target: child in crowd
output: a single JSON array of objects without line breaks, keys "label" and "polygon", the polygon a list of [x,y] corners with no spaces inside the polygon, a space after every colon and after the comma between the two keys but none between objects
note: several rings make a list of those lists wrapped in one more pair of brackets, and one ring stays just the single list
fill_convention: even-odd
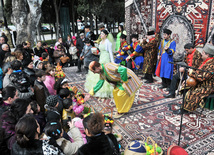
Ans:
[{"label": "child in crowd", "polygon": [[33,112],[34,118],[36,119],[40,126],[40,131],[42,132],[44,128],[46,123],[44,113],[40,111],[40,107],[38,103],[35,101],[33,101],[30,103],[31,107],[31,108]]},{"label": "child in crowd", "polygon": [[77,50],[76,45],[75,47],[73,42],[72,42],[69,49],[69,53],[71,56],[72,60],[71,61],[71,65],[76,66],[77,64],[78,58],[77,54]]},{"label": "child in crowd", "polygon": [[49,61],[43,61],[42,64],[42,70],[46,71],[47,68],[51,66]]},{"label": "child in crowd", "polygon": [[58,95],[59,93],[59,91],[63,88],[68,88],[69,87],[68,83],[68,79],[64,78],[60,78],[55,82],[54,87],[54,88],[57,92]]},{"label": "child in crowd", "polygon": [[68,122],[68,124],[70,128],[68,134],[71,138],[72,135],[73,142],[71,142],[62,137],[63,133],[62,126],[60,122],[57,121],[47,122],[45,129],[45,133],[49,138],[50,136],[50,144],[55,146],[59,146],[63,151],[65,155],[67,155],[76,154],[77,150],[84,144],[81,134],[78,128],[75,127],[73,121],[72,122]]},{"label": "child in crowd", "polygon": [[45,107],[46,111],[46,120],[47,122],[52,121],[61,121],[61,117],[60,113],[59,113],[57,108],[59,104],[57,95],[51,95],[46,98],[46,103],[44,107]]},{"label": "child in crowd", "polygon": [[77,41],[75,36],[72,36],[72,40],[75,47],[76,45],[76,43]]},{"label": "child in crowd", "polygon": [[70,94],[72,95],[73,105],[73,110],[75,114],[75,116],[81,117],[81,115],[84,109],[84,105],[83,104],[79,104],[76,97],[74,95],[76,94]]},{"label": "child in crowd", "polygon": [[63,88],[59,91],[58,95],[58,99],[59,103],[58,109],[60,113],[61,115],[63,111],[63,100],[67,98],[70,98],[70,92],[68,88]]},{"label": "child in crowd", "polygon": [[34,86],[34,93],[35,99],[38,103],[40,106],[42,112],[46,111],[45,110],[44,107],[46,98],[50,95],[48,90],[44,83],[42,82],[44,82],[46,78],[46,74],[45,71],[41,70],[37,70],[35,74],[37,78],[35,81]]},{"label": "child in crowd", "polygon": [[83,124],[83,119],[79,118],[80,117],[76,117],[72,120],[74,121],[74,124],[80,131],[85,145],[87,142],[86,137]]},{"label": "child in crowd", "polygon": [[45,79],[44,83],[48,90],[51,96],[52,95],[56,95],[56,90],[54,88],[55,80],[55,76],[54,78],[55,74],[55,68],[51,67],[48,67],[46,70],[46,81]]},{"label": "child in crowd", "polygon": [[45,52],[43,52],[42,55],[42,61],[49,61],[49,54]]},{"label": "child in crowd", "polygon": [[74,116],[73,107],[72,100],[71,98],[67,98],[65,99],[64,99],[62,103],[63,103],[63,110],[62,115],[63,127],[65,130],[66,132],[68,129],[67,122],[74,118],[75,114]]},{"label": "child in crowd", "polygon": [[42,69],[43,68],[43,64],[41,60],[39,59],[35,61],[34,66],[35,70]]}]

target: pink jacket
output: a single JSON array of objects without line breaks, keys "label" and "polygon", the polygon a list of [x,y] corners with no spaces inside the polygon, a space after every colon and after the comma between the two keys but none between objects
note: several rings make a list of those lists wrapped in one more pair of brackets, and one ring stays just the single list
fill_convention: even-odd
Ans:
[{"label": "pink jacket", "polygon": [[52,95],[56,95],[56,90],[54,88],[55,81],[55,77],[53,77],[49,75],[46,76],[46,81],[45,79],[44,83],[48,90],[51,96]]}]

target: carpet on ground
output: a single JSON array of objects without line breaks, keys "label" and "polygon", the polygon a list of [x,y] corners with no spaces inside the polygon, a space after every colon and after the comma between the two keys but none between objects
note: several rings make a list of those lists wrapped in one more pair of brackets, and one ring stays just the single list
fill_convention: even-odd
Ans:
[{"label": "carpet on ground", "polygon": [[[179,110],[182,102],[182,99],[178,97],[173,99],[168,99],[163,97],[163,93],[167,92],[158,88],[160,85],[160,81],[156,81],[151,84],[147,84],[142,80],[143,84],[140,89],[136,93],[135,100],[132,107],[130,111],[119,119],[115,119],[114,128],[114,132],[122,134],[123,138],[120,142],[123,149],[131,140],[138,139],[145,141],[148,136],[152,137],[161,148],[166,152],[167,148],[174,143],[177,144],[179,135],[180,125],[181,116],[172,111]],[[204,110],[200,120],[198,119],[199,115],[201,109],[197,109],[200,111],[194,114],[185,114],[183,118],[181,140],[180,146],[184,148],[190,154],[198,155],[209,154],[213,154],[214,142],[214,111]],[[63,69],[71,85],[75,85],[84,93],[85,72],[76,73],[76,67],[71,67]],[[108,107],[116,113],[116,108],[113,99],[103,99],[92,97],[86,103],[90,105],[98,112],[105,108],[104,113],[109,113],[112,111],[104,107]],[[139,77],[142,77],[142,74],[138,74]]]}]

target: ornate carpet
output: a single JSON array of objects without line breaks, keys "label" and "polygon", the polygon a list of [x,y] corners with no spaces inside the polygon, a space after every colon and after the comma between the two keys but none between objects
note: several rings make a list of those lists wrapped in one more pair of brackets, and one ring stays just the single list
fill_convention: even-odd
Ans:
[{"label": "ornate carpet", "polygon": [[[130,111],[119,119],[115,119],[114,132],[122,134],[123,138],[120,142],[123,149],[131,140],[136,139],[142,139],[144,142],[148,136],[151,136],[165,152],[170,145],[174,143],[177,144],[179,135],[180,123],[180,115],[172,113],[174,109],[175,110],[180,109],[181,98],[167,99],[162,96],[165,90],[159,90],[160,81],[156,77],[157,81],[152,84],[145,84],[144,81],[142,86],[136,94],[136,97],[133,105]],[[201,119],[198,120],[198,114],[185,114],[183,118],[183,125],[181,139],[181,147],[185,148],[189,154],[199,155],[210,154],[214,153],[214,111],[204,110]],[[64,68],[65,73],[70,82],[70,84],[75,85],[84,92],[85,73],[83,71],[80,75],[74,72],[78,69],[75,67],[70,67],[68,68]],[[96,111],[101,111],[105,107],[109,107],[116,111],[114,103],[112,99],[101,99],[93,97],[86,103],[93,106]],[[103,113],[110,113],[110,109],[105,109]],[[141,77],[142,73],[137,76]]]}]

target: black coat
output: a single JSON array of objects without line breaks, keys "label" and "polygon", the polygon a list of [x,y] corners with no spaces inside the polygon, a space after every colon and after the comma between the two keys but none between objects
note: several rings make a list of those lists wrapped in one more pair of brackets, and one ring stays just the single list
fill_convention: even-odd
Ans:
[{"label": "black coat", "polygon": [[41,56],[43,51],[41,47],[40,47],[38,51],[37,47],[35,47],[34,50],[35,55],[39,56],[40,58]]},{"label": "black coat", "polygon": [[33,86],[34,86],[34,83],[36,79],[35,72],[33,69],[26,68],[25,67],[23,71],[26,73],[26,74],[28,78],[29,82],[30,80],[30,85]]},{"label": "black coat", "polygon": [[28,148],[23,148],[18,145],[17,142],[15,143],[14,144],[11,151],[11,155],[43,155],[42,145],[42,141],[38,140],[35,140],[33,143],[32,147]]},{"label": "black coat", "polygon": [[79,56],[80,55],[83,49],[84,45],[84,38],[83,40],[80,38],[78,38],[76,43],[76,47],[78,51]]},{"label": "black coat", "polygon": [[[100,134],[102,135],[90,137],[87,138],[87,143],[80,147],[77,153],[77,155],[112,155],[112,150],[109,142],[105,134],[103,133]],[[109,138],[111,139],[115,146],[118,152],[119,152],[119,147],[116,139],[113,134],[108,134]]]}]

